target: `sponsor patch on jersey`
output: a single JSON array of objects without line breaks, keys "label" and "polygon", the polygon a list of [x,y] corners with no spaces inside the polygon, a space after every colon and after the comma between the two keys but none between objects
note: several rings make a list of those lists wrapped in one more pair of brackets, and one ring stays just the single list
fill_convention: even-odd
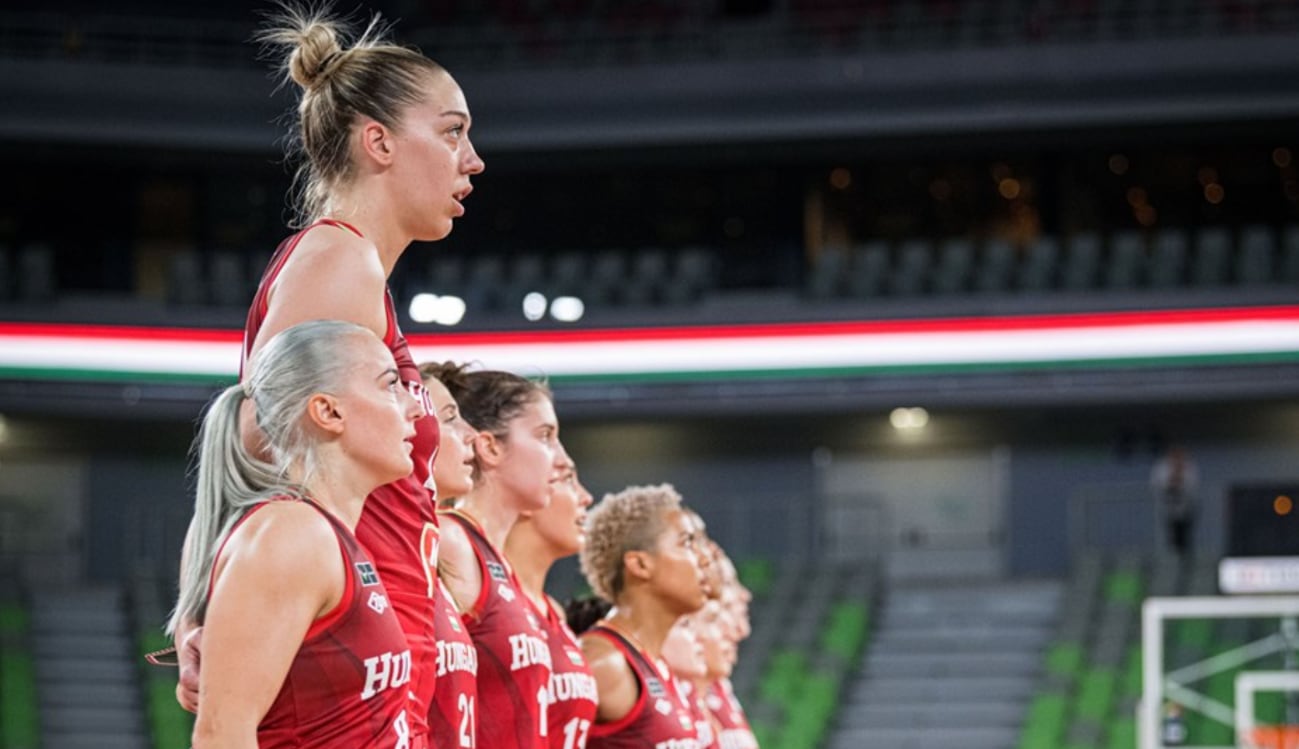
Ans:
[{"label": "sponsor patch on jersey", "polygon": [[497,587],[498,595],[507,602],[512,602],[516,597],[516,596],[513,590],[509,585],[503,583]]},{"label": "sponsor patch on jersey", "polygon": [[564,650],[567,657],[571,664],[578,667],[585,665],[585,662],[580,652],[570,647],[565,647]]},{"label": "sponsor patch on jersey", "polygon": [[658,698],[665,697],[667,693],[662,683],[659,679],[652,677],[648,677],[646,680],[646,685],[648,693],[650,696]]},{"label": "sponsor patch on jersey", "polygon": [[666,699],[658,699],[655,703],[655,709],[664,716],[670,715],[673,709],[671,703]]},{"label": "sponsor patch on jersey", "polygon": [[486,564],[490,577],[495,580],[504,582],[509,580],[508,574],[504,566],[497,562],[487,560]]},{"label": "sponsor patch on jersey", "polygon": [[371,562],[367,561],[356,562],[354,566],[357,571],[362,586],[370,586],[379,584],[379,577]]},{"label": "sponsor patch on jersey", "polygon": [[376,591],[371,593],[367,602],[368,606],[377,613],[382,615],[387,609],[389,604],[387,598],[379,592]]}]

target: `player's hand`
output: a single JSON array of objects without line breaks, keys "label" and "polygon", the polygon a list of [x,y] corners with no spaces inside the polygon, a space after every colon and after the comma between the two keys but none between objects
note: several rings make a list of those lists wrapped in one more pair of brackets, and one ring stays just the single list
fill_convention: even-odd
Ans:
[{"label": "player's hand", "polygon": [[184,709],[197,714],[199,693],[199,675],[201,655],[201,649],[202,627],[196,627],[185,637],[178,651],[179,671],[179,677],[176,693],[177,700]]}]

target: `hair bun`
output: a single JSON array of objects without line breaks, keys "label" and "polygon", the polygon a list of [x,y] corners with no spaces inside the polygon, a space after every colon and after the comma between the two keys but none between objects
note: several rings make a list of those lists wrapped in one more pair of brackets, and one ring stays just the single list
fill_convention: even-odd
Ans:
[{"label": "hair bun", "polygon": [[297,45],[290,57],[288,66],[291,79],[304,89],[310,90],[322,84],[346,52],[340,44],[337,32],[332,24],[319,20],[314,20],[301,29]]}]

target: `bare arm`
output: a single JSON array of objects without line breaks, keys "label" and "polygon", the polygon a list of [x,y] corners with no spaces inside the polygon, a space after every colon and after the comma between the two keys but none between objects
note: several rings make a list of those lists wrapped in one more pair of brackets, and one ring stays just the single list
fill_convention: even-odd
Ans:
[{"label": "bare arm", "polygon": [[471,613],[480,594],[484,583],[476,555],[464,529],[456,521],[443,519],[441,523],[441,533],[438,550],[438,575],[460,612]]},{"label": "bare arm", "polygon": [[195,749],[257,749],[257,727],[281,689],[292,662],[314,620],[337,605],[344,587],[343,568],[336,536],[325,519],[305,504],[284,502],[265,507],[238,529],[227,545],[220,561],[203,633],[205,659],[199,681],[200,705],[192,742]]},{"label": "bare arm", "polygon": [[[176,694],[177,702],[188,712],[197,712],[198,704],[198,685],[199,663],[201,628],[193,621],[187,618],[178,620],[173,636],[173,643],[176,647],[179,673]],[[193,531],[192,521],[184,539],[181,554],[180,579],[184,579],[186,571],[185,565]]]},{"label": "bare arm", "polygon": [[598,703],[596,723],[616,722],[626,717],[635,705],[639,695],[639,686],[635,675],[624,654],[601,635],[585,635],[579,640],[583,654],[591,669],[597,685]]}]

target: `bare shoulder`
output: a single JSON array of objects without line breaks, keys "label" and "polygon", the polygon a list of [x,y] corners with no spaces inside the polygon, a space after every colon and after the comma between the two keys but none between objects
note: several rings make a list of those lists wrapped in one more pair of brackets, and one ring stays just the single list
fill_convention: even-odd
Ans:
[{"label": "bare shoulder", "polygon": [[354,282],[383,284],[386,280],[376,247],[372,242],[341,227],[320,225],[305,233],[284,267],[294,267],[294,272],[289,276],[295,276],[299,273],[317,277],[345,274],[348,279]]},{"label": "bare shoulder", "polygon": [[631,666],[624,653],[605,637],[588,632],[580,636],[579,644],[597,685],[598,692],[600,696],[597,715],[598,722],[610,722],[620,720],[632,710],[639,696],[639,687]]},{"label": "bare shoulder", "polygon": [[483,582],[476,555],[466,531],[460,523],[444,516],[439,524],[441,529],[438,551],[438,573],[444,585],[451,595],[461,612],[470,613],[481,591]]},{"label": "bare shoulder", "polygon": [[387,333],[387,319],[384,300],[387,278],[377,250],[371,242],[344,229],[326,225],[315,227],[305,234],[277,276],[269,292],[267,316],[258,335],[257,348],[277,332],[302,322],[319,319],[334,319],[350,321],[368,328],[381,338]]},{"label": "bare shoulder", "polygon": [[290,569],[338,557],[337,535],[331,525],[318,510],[304,502],[290,501],[271,501],[247,519],[230,538],[225,556],[229,558],[236,552],[241,559],[248,559],[275,565],[275,569]]},{"label": "bare shoulder", "polygon": [[338,538],[331,524],[314,508],[303,502],[275,501],[257,511],[232,534],[217,563],[215,578],[218,583],[214,593],[233,585],[240,598],[249,594],[276,599],[301,599],[316,608],[322,608],[337,600],[344,583]]}]

